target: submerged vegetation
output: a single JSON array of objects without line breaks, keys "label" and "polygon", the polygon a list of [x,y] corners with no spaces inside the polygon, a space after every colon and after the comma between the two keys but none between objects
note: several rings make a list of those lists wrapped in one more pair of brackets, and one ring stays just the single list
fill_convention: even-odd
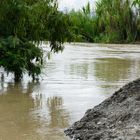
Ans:
[{"label": "submerged vegetation", "polygon": [[41,73],[41,67],[43,63],[43,54],[41,48],[38,47],[41,41],[50,40],[50,46],[52,51],[57,52],[63,49],[63,45],[62,45],[65,40],[65,36],[68,36],[68,17],[64,14],[58,11],[58,7],[56,2],[52,0],[5,0],[0,2],[0,66],[4,67],[7,72],[12,72],[15,76],[15,80],[17,81],[21,79],[24,72],[26,72],[34,78]]},{"label": "submerged vegetation", "polygon": [[92,10],[90,4],[88,3],[82,10],[76,11],[73,10],[69,12],[73,25],[72,31],[75,36],[74,37],[74,41],[87,42],[94,42],[115,43],[128,43],[138,41],[140,41],[140,1],[138,0],[132,0],[134,1],[126,0],[99,0],[96,2],[96,6],[95,10]]},{"label": "submerged vegetation", "polygon": [[0,67],[3,67],[8,73],[11,72],[15,75],[15,80],[17,81],[21,79],[25,71],[27,73],[34,78],[33,79],[41,73],[41,68],[43,64],[43,53],[39,45],[43,41],[50,41],[51,51],[56,52],[63,49],[63,43],[67,41],[82,42],[93,42],[116,43],[125,43],[136,42],[140,41],[140,0],[99,0],[96,2],[96,6],[95,10],[91,9],[91,5],[89,3],[84,7],[78,11],[73,10],[67,13],[65,13],[58,11],[58,5],[56,1],[57,0],[5,0],[0,2]]}]

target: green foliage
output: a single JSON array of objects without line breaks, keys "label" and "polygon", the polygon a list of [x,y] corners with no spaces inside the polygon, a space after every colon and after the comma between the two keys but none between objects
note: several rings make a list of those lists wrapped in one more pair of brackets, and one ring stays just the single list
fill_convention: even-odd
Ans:
[{"label": "green foliage", "polygon": [[98,26],[101,33],[105,35],[103,36],[107,36],[107,39],[102,41],[109,42],[115,42],[113,43],[122,42],[132,42],[135,40],[136,34],[136,20],[132,9],[129,0],[122,0],[124,1],[118,0],[102,0],[96,3],[96,15],[98,19]]},{"label": "green foliage", "polygon": [[7,72],[11,72],[15,74],[15,80],[21,79],[24,72],[26,72],[34,78],[41,73],[42,59],[42,51],[39,47],[39,43],[46,40],[50,42],[50,46],[52,51],[57,52],[63,49],[63,45],[64,41],[67,41],[65,37],[69,35],[68,25],[69,27],[69,18],[65,15],[57,10],[57,3],[53,0],[5,0],[0,2],[0,66],[4,67]]},{"label": "green foliage", "polygon": [[71,23],[68,15],[64,14],[61,12],[55,12],[57,13],[52,13],[54,14],[50,15],[48,23],[49,38],[51,49],[54,52],[58,52],[60,50],[62,51],[64,48],[62,44],[65,42],[69,42],[70,41],[72,36],[70,32],[70,28],[69,28],[71,25]]},{"label": "green foliage", "polygon": [[54,52],[62,51],[64,42],[74,41],[79,42],[94,42],[117,43],[127,43],[136,41],[140,41],[140,0],[98,0],[96,3],[96,9],[95,11],[91,9],[90,3],[89,3],[79,11],[75,11],[73,10],[66,14],[58,11],[58,5],[56,0],[1,0],[0,3],[0,66],[4,67],[7,72],[11,72],[15,74],[15,79],[17,80],[21,79],[24,72],[26,72],[34,78],[41,73],[41,69],[43,62],[42,58],[43,54],[41,48],[39,48],[39,43],[43,41],[49,41],[51,49]]},{"label": "green foliage", "polygon": [[73,40],[77,42],[93,42],[93,38],[96,31],[93,29],[95,29],[94,26],[95,26],[94,19],[91,12],[90,4],[89,3],[85,6],[87,7],[83,7],[82,10],[76,11],[72,10],[69,14],[72,24],[72,28],[71,28],[73,35]]},{"label": "green foliage", "polygon": [[0,62],[0,66],[3,66],[7,72],[14,72],[15,76],[15,80],[20,80],[18,79],[22,78],[22,74],[27,70],[29,74],[30,75],[34,78],[35,76],[39,75],[41,71],[42,59],[42,55],[43,55],[41,50],[32,43],[28,42],[24,42],[18,38],[13,36],[9,36],[8,38],[0,39],[0,56],[1,60]]},{"label": "green foliage", "polygon": [[90,42],[94,42],[115,43],[125,43],[134,42],[140,40],[140,0],[132,0],[134,1],[126,0],[98,0],[96,3],[96,7],[95,11],[91,10],[89,2],[84,8],[83,6],[82,10],[76,11],[72,10],[69,14],[71,18],[73,25],[72,32],[73,30],[74,37],[73,41]]},{"label": "green foliage", "polygon": [[[135,6],[136,6],[140,7],[140,0],[134,0],[132,4]],[[139,10],[139,12],[140,12],[140,11]]]},{"label": "green foliage", "polygon": [[140,0],[134,0],[132,4],[132,6],[133,6],[135,10],[135,14],[137,27],[137,36],[136,40],[140,40]]}]

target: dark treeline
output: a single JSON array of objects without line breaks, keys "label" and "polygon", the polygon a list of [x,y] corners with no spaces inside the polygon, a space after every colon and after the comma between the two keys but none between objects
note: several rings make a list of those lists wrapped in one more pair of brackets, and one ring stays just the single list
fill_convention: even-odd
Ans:
[{"label": "dark treeline", "polygon": [[90,5],[89,3],[79,11],[75,11],[73,10],[68,13],[71,19],[72,24],[72,28],[71,30],[73,34],[73,41],[78,42],[93,42],[114,43],[130,43],[139,42],[140,40],[140,0],[99,0],[96,2],[96,6],[95,10],[92,10]]}]

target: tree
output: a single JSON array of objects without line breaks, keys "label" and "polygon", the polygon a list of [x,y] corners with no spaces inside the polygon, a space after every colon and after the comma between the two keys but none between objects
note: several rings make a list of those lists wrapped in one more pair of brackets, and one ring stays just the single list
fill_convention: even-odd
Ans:
[{"label": "tree", "polygon": [[89,4],[88,2],[86,6],[81,9],[83,10],[73,11],[75,10],[70,11],[69,15],[72,23],[72,27],[71,29],[73,33],[73,39],[74,41],[83,42],[94,42],[94,39],[93,38],[95,34],[96,29],[95,26],[94,17],[90,6],[90,2]]},{"label": "tree", "polygon": [[89,3],[84,7],[80,10],[76,11],[73,10],[69,12],[70,17],[73,24],[71,30],[72,28],[74,39],[73,37],[73,41],[87,42],[91,42],[118,43],[130,43],[140,40],[140,0],[99,0],[97,1],[96,2],[96,6],[95,11],[90,8],[91,7]]},{"label": "tree", "polygon": [[128,0],[101,0],[97,2],[96,7],[96,15],[98,19],[98,26],[101,33],[100,36],[100,40],[103,40],[103,42],[115,42],[113,43],[122,42],[130,42],[135,41],[136,37],[136,21],[133,10],[132,10],[130,1]]},{"label": "tree", "polygon": [[140,0],[134,0],[132,4],[132,6],[133,6],[135,10],[135,14],[137,27],[137,38],[136,38],[139,42],[140,38]]},{"label": "tree", "polygon": [[53,0],[5,0],[0,2],[0,66],[4,67],[5,71],[14,73],[16,82],[22,78],[24,72],[26,72],[34,78],[41,73],[41,69],[43,62],[43,52],[39,46],[40,42],[45,40],[50,41],[50,46],[52,51],[57,52],[63,49],[63,45],[62,45],[67,38],[65,37],[69,35],[68,27],[69,25],[69,20],[67,16],[57,10],[57,2]]}]

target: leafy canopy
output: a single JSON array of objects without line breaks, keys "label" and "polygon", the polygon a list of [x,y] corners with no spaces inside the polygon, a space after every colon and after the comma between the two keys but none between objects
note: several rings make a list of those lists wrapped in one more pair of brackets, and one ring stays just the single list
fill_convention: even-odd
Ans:
[{"label": "leafy canopy", "polygon": [[43,54],[41,48],[38,47],[40,42],[45,40],[50,41],[50,46],[52,51],[57,52],[63,49],[63,44],[69,34],[68,29],[69,20],[67,16],[57,10],[57,2],[53,0],[5,0],[0,2],[0,66],[4,67],[7,72],[11,72],[15,74],[15,81],[21,79],[24,72],[26,72],[34,78],[40,74],[43,60]]},{"label": "leafy canopy", "polygon": [[86,42],[94,42],[115,43],[128,43],[138,41],[140,40],[140,0],[97,0],[96,2],[95,9],[91,9],[91,7],[89,3],[84,7],[80,10],[76,11],[73,10],[69,12],[70,17],[73,24],[72,28],[73,36],[74,36],[73,41]]}]

